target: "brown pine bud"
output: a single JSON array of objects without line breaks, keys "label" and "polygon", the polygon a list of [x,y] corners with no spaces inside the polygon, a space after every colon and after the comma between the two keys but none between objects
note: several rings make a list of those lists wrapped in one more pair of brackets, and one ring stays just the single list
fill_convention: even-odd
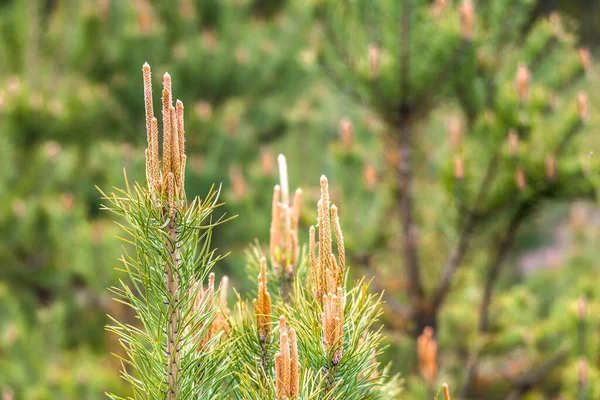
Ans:
[{"label": "brown pine bud", "polygon": [[454,159],[454,175],[455,179],[461,181],[464,177],[464,172],[463,161],[461,157],[457,155]]},{"label": "brown pine bud", "polygon": [[273,175],[275,168],[275,164],[274,157],[269,146],[263,145],[260,149],[260,163],[262,171],[267,175]]},{"label": "brown pine bud", "polygon": [[462,120],[458,117],[454,116],[448,122],[448,129],[450,137],[450,141],[452,146],[455,150],[459,147],[463,136],[463,124]]},{"label": "brown pine bud", "polygon": [[433,328],[428,326],[424,330],[417,340],[417,352],[419,361],[419,365],[422,378],[430,385],[434,383],[437,375],[437,342],[434,337],[434,333]]},{"label": "brown pine bud", "polygon": [[442,14],[443,12],[446,8],[448,4],[448,0],[435,0],[433,5],[432,8],[432,12],[434,16],[434,17],[439,18]]},{"label": "brown pine bud", "polygon": [[371,162],[367,161],[364,165],[363,170],[363,179],[368,189],[373,189],[377,184],[378,179],[377,175],[377,171],[375,167]]},{"label": "brown pine bud", "polygon": [[516,74],[515,79],[515,83],[517,92],[521,103],[525,103],[528,100],[531,77],[530,71],[524,63],[519,63]]},{"label": "brown pine bud", "polygon": [[516,183],[519,190],[521,190],[525,189],[526,185],[527,185],[525,172],[524,171],[521,167],[519,167],[516,172]]},{"label": "brown pine bud", "polygon": [[336,288],[342,285],[343,278],[345,271],[345,250],[343,234],[341,228],[340,222],[338,214],[338,210],[336,206],[332,205],[331,209],[331,213],[334,233],[336,238],[338,254],[337,271],[336,270],[337,281]]},{"label": "brown pine bud", "polygon": [[589,72],[592,66],[592,57],[589,49],[584,47],[578,49],[578,53],[579,59],[584,70],[584,71]]},{"label": "brown pine bud", "polygon": [[451,400],[450,395],[449,388],[447,384],[445,383],[443,384],[444,400]]},{"label": "brown pine bud", "polygon": [[299,391],[299,362],[297,340],[296,333],[295,329],[291,328],[289,333],[290,345],[290,377],[289,398],[297,398]]},{"label": "brown pine bud", "polygon": [[545,163],[545,167],[546,177],[551,180],[554,180],[556,175],[556,159],[553,154],[548,154],[546,157]]},{"label": "brown pine bud", "polygon": [[577,104],[579,112],[579,117],[582,122],[587,120],[589,115],[589,105],[588,98],[586,93],[580,90],[577,94]]},{"label": "brown pine bud", "polygon": [[349,118],[344,117],[340,120],[339,125],[339,136],[343,147],[348,150],[352,147],[354,134],[354,128],[352,123]]},{"label": "brown pine bud", "polygon": [[375,79],[375,78],[379,77],[381,60],[381,54],[380,50],[377,45],[371,43],[368,48],[369,71],[371,78]]},{"label": "brown pine bud", "polygon": [[461,34],[463,39],[470,40],[472,39],[475,25],[475,8],[472,0],[462,0],[459,9],[461,29]]},{"label": "brown pine bud", "polygon": [[231,181],[232,187],[232,191],[234,198],[239,199],[237,200],[244,198],[247,192],[247,183],[245,178],[243,175],[242,169],[238,166],[235,165],[230,168],[229,173],[229,177]]}]

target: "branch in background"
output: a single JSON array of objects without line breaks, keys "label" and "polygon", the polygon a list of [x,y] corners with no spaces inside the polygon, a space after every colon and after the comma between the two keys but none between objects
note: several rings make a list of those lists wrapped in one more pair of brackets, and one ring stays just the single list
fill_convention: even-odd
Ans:
[{"label": "branch in background", "polygon": [[465,52],[470,46],[471,42],[469,39],[463,38],[461,42],[461,46],[455,51],[452,58],[432,81],[432,84],[429,85],[430,90],[425,93],[418,99],[413,102],[415,111],[419,116],[424,115],[431,106],[434,98],[443,82],[444,82],[454,75],[461,60]]},{"label": "branch in background", "polygon": [[493,288],[497,279],[501,268],[508,254],[514,243],[517,231],[523,221],[530,213],[535,204],[537,204],[539,197],[535,196],[529,200],[520,204],[520,205],[510,221],[505,234],[497,248],[495,255],[488,269],[487,275],[480,312],[479,332],[483,333],[488,331],[489,325],[489,309]]},{"label": "branch in background", "polygon": [[478,216],[477,211],[485,199],[498,168],[499,160],[499,153],[496,153],[492,158],[486,172],[474,203],[469,213],[462,231],[457,245],[448,259],[442,273],[442,277],[432,297],[432,308],[437,311],[440,307],[448,293],[450,288],[450,284],[468,249],[472,235],[476,228],[478,220]]},{"label": "branch in background", "polygon": [[365,100],[360,92],[356,90],[353,85],[348,85],[344,84],[343,79],[338,76],[332,69],[328,67],[325,63],[321,62],[320,65],[322,69],[333,84],[347,95],[357,104],[361,105],[365,105]]},{"label": "branch in background", "polygon": [[399,204],[400,220],[402,228],[402,243],[404,254],[404,260],[409,282],[408,290],[410,295],[411,305],[416,314],[422,309],[422,301],[424,294],[421,279],[418,252],[418,241],[416,227],[414,224],[412,189],[412,170],[411,159],[413,147],[412,140],[412,127],[410,121],[403,120],[401,115],[400,129],[398,133],[398,141],[400,156],[400,163],[398,170],[399,189],[397,195]]},{"label": "branch in background", "polygon": [[400,26],[400,33],[401,43],[404,43],[400,50],[400,93],[401,99],[400,104],[403,105],[407,102],[408,97],[410,74],[410,61],[411,27],[412,0],[405,0],[402,12],[402,16]]},{"label": "branch in background", "polygon": [[[331,27],[327,20],[322,22],[325,28],[328,39],[334,50],[337,58],[341,61],[346,69],[350,72],[353,77],[359,76],[354,66],[354,63],[351,56],[340,43],[337,39],[336,30]],[[322,68],[326,69],[326,73],[335,84],[340,88],[344,87],[343,83],[344,79],[338,76],[332,77],[335,73],[334,71],[324,65],[324,63],[320,63]],[[359,99],[358,103],[364,105],[365,102],[360,93],[354,89],[354,85],[350,85],[352,90],[351,97],[356,100]],[[380,101],[384,101],[385,97],[378,85],[373,84],[371,87],[374,93]],[[383,103],[387,110],[390,105]],[[380,80],[376,80],[377,83]]]},{"label": "branch in background", "polygon": [[[502,376],[510,384],[511,388],[507,399],[519,399],[528,392],[538,385],[559,365],[565,360],[569,352],[567,348],[562,348],[556,352],[542,364],[535,364],[530,366],[528,370],[512,372],[500,371],[493,371],[489,373],[494,376]],[[477,387],[475,393],[471,393],[472,385],[468,388],[463,388],[463,391],[458,398],[464,399],[471,395],[481,393],[485,393],[489,390],[488,387]],[[471,380],[485,383],[495,381],[487,375],[475,377],[475,374]],[[470,368],[474,368],[473,364]]]},{"label": "branch in background", "polygon": [[555,368],[563,362],[568,355],[568,351],[566,349],[562,349],[557,352],[545,362],[538,366],[533,366],[529,371],[524,374],[519,374],[519,378],[512,380],[512,384],[514,388],[506,399],[515,400],[519,399],[533,388],[544,380],[552,371]]}]

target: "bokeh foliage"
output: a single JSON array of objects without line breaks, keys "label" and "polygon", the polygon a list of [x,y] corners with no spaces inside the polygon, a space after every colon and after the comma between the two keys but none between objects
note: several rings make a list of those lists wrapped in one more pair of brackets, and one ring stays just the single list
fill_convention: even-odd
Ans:
[{"label": "bokeh foliage", "polygon": [[[375,267],[400,305],[407,304],[407,282],[401,270],[395,167],[397,162],[388,134],[395,121],[390,118],[401,98],[397,55],[402,44],[397,25],[403,2],[377,1],[382,7],[358,10],[356,15],[327,14],[321,3],[289,0],[61,1],[12,0],[0,2],[0,303],[0,386],[14,389],[17,399],[104,398],[104,391],[125,393],[112,352],[118,349],[113,336],[103,331],[107,313],[131,318],[106,289],[118,278],[113,269],[121,250],[114,238],[118,228],[100,212],[100,198],[94,187],[122,186],[124,166],[131,180],[142,181],[144,128],[140,67],[147,60],[158,71],[169,71],[174,78],[174,90],[185,103],[188,138],[188,194],[205,194],[213,183],[223,183],[224,212],[241,217],[215,230],[214,242],[221,252],[234,252],[220,264],[240,291],[249,288],[243,270],[243,250],[255,237],[266,243],[271,191],[276,178],[276,153],[286,153],[292,180],[304,188],[308,204],[319,199],[313,180],[323,172],[336,184],[332,196],[340,208],[349,256],[368,275]],[[475,349],[486,357],[479,369],[490,372],[489,398],[505,395],[512,385],[500,372],[528,370],[564,348],[566,357],[530,395],[534,398],[560,394],[573,398],[578,392],[578,357],[585,353],[589,362],[587,399],[599,397],[596,329],[600,317],[595,261],[598,233],[596,211],[570,200],[595,191],[593,130],[599,123],[594,111],[597,74],[583,75],[575,51],[576,41],[567,24],[556,49],[552,22],[532,14],[535,1],[496,2],[479,13],[474,44],[463,45],[455,1],[437,23],[430,15],[430,2],[414,2],[413,69],[410,91],[422,96],[456,51],[462,52],[454,73],[434,88],[433,97],[423,97],[426,113],[419,121],[414,194],[419,211],[425,291],[434,289],[446,257],[464,222],[460,205],[471,205],[492,154],[498,150],[503,160],[497,178],[501,183],[491,191],[484,208],[501,209],[476,236],[471,254],[457,275],[438,321],[440,377],[460,388],[468,372],[466,355]],[[495,290],[492,333],[477,335],[477,313],[489,258],[488,247],[498,241],[514,208],[545,186],[545,156],[577,120],[575,93],[584,87],[590,95],[590,118],[558,166],[559,181],[542,197],[518,238]],[[414,340],[407,332],[411,325],[391,306],[384,319],[394,328],[388,333],[393,346],[386,355],[408,380],[406,398],[422,398],[427,389],[418,376]],[[522,108],[514,91],[514,73],[520,61],[536,64],[527,110]],[[375,37],[381,49],[381,95],[370,91],[368,48]],[[468,132],[458,151],[448,143],[446,125],[461,109]],[[581,294],[589,298],[588,322],[581,336],[574,307]],[[523,140],[517,157],[511,156],[503,138],[510,127],[518,128]],[[559,248],[559,258],[544,258],[531,270],[523,268],[528,256],[547,248]],[[340,141],[338,121],[349,116],[354,126],[351,141]],[[516,164],[528,170],[528,189],[520,192],[514,182]],[[451,162],[458,152],[465,164],[465,180],[456,181]],[[336,46],[356,58],[356,71],[349,70],[340,61]],[[375,35],[360,28],[362,11],[377,25]],[[301,216],[302,236],[316,218],[311,209]],[[578,77],[575,84],[561,87],[571,75]],[[506,36],[500,34],[507,19],[511,23]],[[583,180],[582,163],[592,171]],[[553,92],[560,92],[555,104],[549,104]],[[494,93],[485,91],[491,80]]]}]

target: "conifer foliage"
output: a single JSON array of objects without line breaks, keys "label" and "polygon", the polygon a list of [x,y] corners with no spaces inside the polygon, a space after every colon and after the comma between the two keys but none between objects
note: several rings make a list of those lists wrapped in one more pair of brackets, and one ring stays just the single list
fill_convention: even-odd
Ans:
[{"label": "conifer foliage", "polygon": [[[240,398],[311,399],[396,399],[400,393],[399,378],[389,376],[388,367],[382,367],[376,358],[382,353],[382,336],[376,323],[381,314],[380,296],[368,293],[368,283],[360,281],[348,289],[344,242],[337,207],[330,204],[329,185],[326,176],[320,178],[320,198],[317,204],[317,227],[309,227],[308,254],[304,251],[297,255],[298,246],[276,247],[270,246],[270,263],[259,246],[252,247],[248,253],[249,259],[248,269],[251,276],[257,275],[257,296],[253,303],[254,312],[240,299],[233,317],[232,339],[239,353],[239,365],[234,393]],[[290,213],[285,201],[288,182],[285,157],[279,155],[280,183],[274,187],[273,219],[275,226]],[[293,289],[285,294],[279,280],[279,266],[273,253],[281,258],[297,260],[293,278]],[[300,210],[300,201],[295,201],[293,210]],[[335,238],[337,254],[332,250]]]},{"label": "conifer foliage", "polygon": [[[340,0],[323,3],[321,19],[327,37],[321,45],[320,62],[330,81],[360,108],[371,111],[383,123],[382,135],[387,145],[385,155],[393,178],[395,205],[391,214],[398,220],[398,231],[389,237],[397,240],[396,258],[391,258],[390,275],[403,271],[402,290],[378,280],[378,286],[405,295],[385,297],[400,329],[418,339],[422,378],[431,390],[438,366],[436,339],[448,325],[440,326],[450,299],[462,298],[462,320],[453,319],[451,328],[467,330],[473,336],[469,367],[464,370],[462,396],[489,396],[486,385],[504,372],[491,372],[491,377],[483,376],[480,366],[490,360],[502,370],[502,340],[518,329],[514,324],[500,324],[500,311],[495,308],[494,291],[515,245],[521,227],[552,201],[594,196],[594,180],[589,167],[596,160],[581,159],[583,151],[578,140],[585,132],[591,108],[584,89],[593,70],[588,50],[576,48],[574,38],[558,15],[537,19],[532,17],[536,2],[529,0],[499,1],[400,1],[378,0],[370,2]],[[532,371],[547,361],[550,352],[541,338],[524,362]],[[535,382],[511,377],[512,386],[503,394],[528,392],[546,376],[535,375]],[[471,286],[455,284],[470,260],[473,266]],[[472,321],[473,293],[476,293],[477,322],[471,326],[464,321]],[[440,132],[444,121],[448,125],[449,141]],[[463,361],[458,350],[451,359]]]},{"label": "conifer foliage", "polygon": [[[321,195],[317,205],[318,226],[310,228],[308,257],[300,254],[297,232],[302,190],[297,190],[292,205],[289,204],[286,157],[279,156],[281,184],[274,187],[269,263],[257,245],[250,252],[250,269],[258,265],[257,293],[252,310],[239,298],[234,315],[230,315],[226,305],[227,277],[222,280],[219,297],[215,289],[215,275],[209,271],[220,258],[210,247],[211,232],[215,224],[210,214],[218,207],[218,192],[212,191],[202,200],[187,201],[184,186],[186,165],[183,103],[178,100],[173,107],[171,75],[164,74],[162,96],[162,159],[159,159],[158,119],[154,116],[150,66],[144,63],[143,70],[147,136],[146,165],[147,186],[133,185],[104,196],[106,207],[125,220],[126,241],[134,245],[134,253],[122,256],[123,270],[129,277],[113,290],[118,300],[133,308],[138,324],[115,320],[108,329],[117,335],[124,349],[122,375],[131,385],[136,398],[190,399],[194,398],[287,399],[395,399],[400,391],[398,377],[392,377],[377,361],[383,337],[375,325],[381,313],[380,297],[369,293],[367,283],[361,281],[346,291],[347,273],[343,235],[336,206],[330,204],[328,181],[324,175],[320,179]],[[337,247],[337,257],[333,250],[334,237]],[[207,289],[202,283],[208,278]]]},{"label": "conifer foliage", "polygon": [[[221,389],[230,371],[225,365],[226,357],[220,313],[225,312],[216,297],[215,276],[209,272],[219,258],[210,247],[211,231],[214,224],[211,214],[217,206],[218,191],[210,191],[203,200],[198,197],[189,203],[186,199],[184,185],[186,157],[185,152],[183,104],[179,101],[173,106],[170,75],[165,73],[163,80],[162,101],[163,142],[161,163],[159,159],[158,121],[154,114],[149,64],[145,64],[143,69],[148,145],[146,152],[147,187],[137,185],[104,196],[106,207],[128,222],[123,228],[128,235],[124,240],[134,244],[134,254],[122,256],[123,268],[129,279],[118,287],[112,288],[118,299],[132,308],[140,325],[115,320],[109,329],[118,335],[125,352],[122,374],[132,387],[136,398],[190,399],[195,398],[225,398]],[[209,286],[204,290],[203,283],[207,278]],[[222,282],[221,290],[225,290],[227,279]]]}]

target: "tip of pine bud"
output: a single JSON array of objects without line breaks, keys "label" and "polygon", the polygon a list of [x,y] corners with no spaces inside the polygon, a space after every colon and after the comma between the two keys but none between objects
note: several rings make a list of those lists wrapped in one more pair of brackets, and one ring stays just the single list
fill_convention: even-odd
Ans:
[{"label": "tip of pine bud", "polygon": [[443,384],[444,400],[450,400],[450,396],[449,389],[448,385],[445,383]]},{"label": "tip of pine bud", "polygon": [[176,106],[179,108],[183,108],[184,106],[182,101],[178,99],[176,101]]},{"label": "tip of pine bud", "polygon": [[461,181],[464,177],[464,167],[462,158],[460,156],[456,156],[454,160],[454,175],[455,179]]},{"label": "tip of pine bud", "polygon": [[475,21],[475,9],[472,0],[463,0],[460,5],[459,9],[461,25],[461,34],[463,38],[467,40],[471,40],[473,36],[474,27]]},{"label": "tip of pine bud", "polygon": [[338,212],[337,211],[337,207],[334,203],[331,207],[331,209],[332,213]]},{"label": "tip of pine bud", "polygon": [[325,175],[321,175],[320,180],[321,183],[327,183],[328,181],[327,177]]},{"label": "tip of pine bud", "polygon": [[284,162],[286,161],[286,157],[282,154],[279,154],[278,157],[278,161],[280,162]]},{"label": "tip of pine bud", "polygon": [[372,79],[373,78],[377,78],[379,74],[380,66],[381,54],[379,48],[374,44],[369,44],[368,51],[369,66]]},{"label": "tip of pine bud", "polygon": [[170,74],[167,72],[165,72],[164,76],[163,74],[163,79],[166,80],[170,80],[171,78]]},{"label": "tip of pine bud", "polygon": [[296,190],[296,194],[301,195],[303,193],[302,189],[298,188]]},{"label": "tip of pine bud", "polygon": [[583,121],[587,120],[589,111],[589,107],[588,98],[586,93],[580,90],[577,94],[577,102],[580,120]]},{"label": "tip of pine bud", "polygon": [[145,62],[143,65],[143,69],[144,71],[149,70],[150,70],[150,66],[148,62]]}]

